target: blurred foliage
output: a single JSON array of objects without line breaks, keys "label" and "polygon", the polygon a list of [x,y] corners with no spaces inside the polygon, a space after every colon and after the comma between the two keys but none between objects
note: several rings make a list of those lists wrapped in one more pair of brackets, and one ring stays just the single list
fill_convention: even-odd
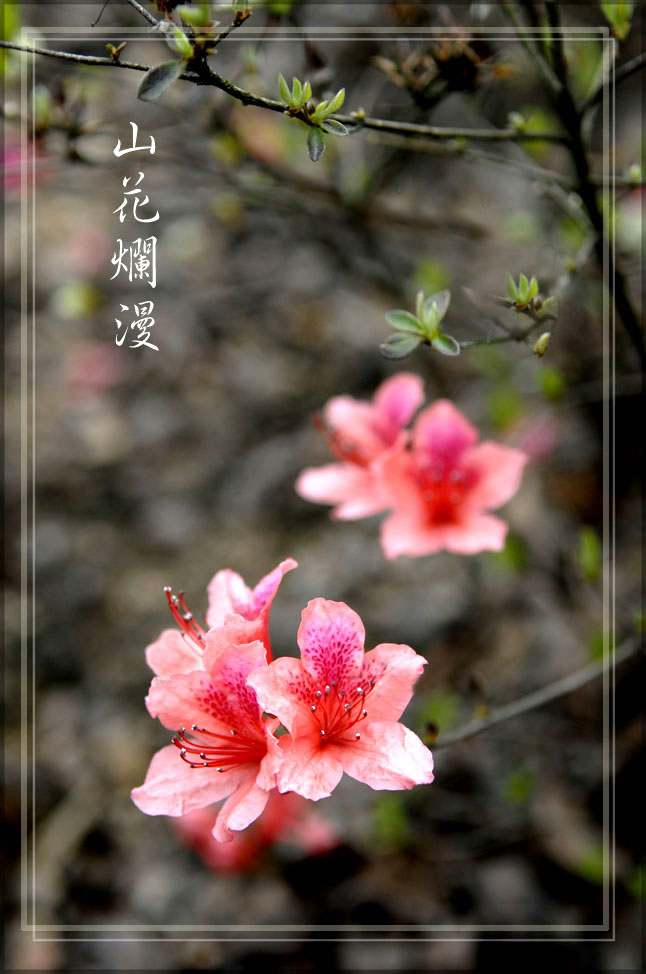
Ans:
[{"label": "blurred foliage", "polygon": [[595,885],[601,885],[604,881],[604,867],[605,859],[603,843],[599,842],[589,846],[580,859],[574,870],[580,877]]},{"label": "blurred foliage", "polygon": [[503,789],[503,793],[505,800],[511,804],[522,805],[527,803],[535,790],[536,782],[535,776],[528,768],[522,767],[514,772],[510,773],[504,782]]},{"label": "blurred foliage", "polygon": [[403,797],[399,795],[386,795],[377,796],[374,806],[374,825],[376,841],[381,846],[390,849],[398,849],[406,845],[410,837],[410,828]]},{"label": "blurred foliage", "polygon": [[413,280],[415,290],[420,290],[430,294],[449,288],[451,283],[450,275],[444,263],[437,258],[425,257],[419,260],[414,269]]},{"label": "blurred foliage", "polygon": [[528,556],[526,544],[520,536],[510,531],[507,535],[504,547],[500,552],[487,552],[485,556],[488,563],[495,567],[501,573],[513,575],[525,572],[527,568]]},{"label": "blurred foliage", "polygon": [[439,688],[432,693],[426,701],[422,711],[422,720],[435,726],[438,731],[448,730],[455,725],[460,709],[460,698],[451,688]]},{"label": "blurred foliage", "polygon": [[508,429],[517,422],[522,415],[524,410],[523,402],[518,392],[510,382],[501,382],[491,387],[487,394],[487,409],[490,422],[496,432],[502,432]]},{"label": "blurred foliage", "polygon": [[588,582],[596,582],[600,576],[602,567],[602,546],[596,531],[591,526],[584,526],[580,530],[576,555],[576,561],[578,569],[583,579]]},{"label": "blurred foliage", "polygon": [[536,380],[538,387],[546,399],[553,402],[561,399],[564,395],[566,386],[564,378],[561,372],[556,368],[548,366],[543,366],[536,372]]}]

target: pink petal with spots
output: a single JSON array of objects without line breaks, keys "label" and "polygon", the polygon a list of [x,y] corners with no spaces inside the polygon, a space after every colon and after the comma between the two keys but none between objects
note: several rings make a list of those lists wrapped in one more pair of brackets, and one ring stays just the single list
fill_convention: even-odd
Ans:
[{"label": "pink petal with spots", "polygon": [[153,757],[143,785],[132,790],[131,797],[136,806],[145,814],[179,816],[227,797],[250,775],[248,767],[220,773],[213,768],[191,768],[180,756],[179,750],[172,744],[158,751]]},{"label": "pink petal with spots", "polygon": [[228,733],[230,729],[239,727],[241,722],[237,700],[232,698],[215,685],[209,674],[203,671],[196,671],[178,675],[165,679],[154,677],[145,703],[151,715],[158,718],[167,729],[177,730],[182,727],[190,728],[193,722],[217,733]]},{"label": "pink petal with spots", "polygon": [[303,667],[321,688],[335,681],[341,685],[358,677],[364,658],[365,629],[359,615],[344,603],[319,598],[310,601],[302,614],[302,621],[297,634],[297,641],[300,648]]},{"label": "pink petal with spots", "polygon": [[462,461],[463,468],[475,470],[478,478],[468,494],[468,505],[481,509],[494,509],[506,503],[516,492],[520,484],[524,467],[528,459],[527,454],[519,450],[497,444],[490,441],[486,441],[469,449],[464,455]]},{"label": "pink petal with spots", "polygon": [[170,629],[162,632],[159,638],[147,647],[145,652],[148,665],[158,677],[166,677],[203,668],[202,655],[197,646],[175,629]]},{"label": "pink petal with spots", "polygon": [[405,427],[424,400],[424,388],[422,379],[418,376],[411,373],[401,372],[387,379],[377,389],[374,396],[374,403],[384,429],[388,431],[392,443],[401,429]]},{"label": "pink petal with spots", "polygon": [[274,714],[286,729],[293,733],[306,732],[311,725],[310,706],[315,686],[310,676],[304,669],[301,661],[290,657],[280,657],[268,666],[256,669],[248,677],[247,684],[255,690],[260,707],[264,712]]},{"label": "pink petal with spots", "polygon": [[256,782],[255,775],[252,774],[242,781],[220,809],[212,833],[214,838],[220,842],[230,842],[234,837],[234,833],[245,829],[262,814],[269,798],[269,792],[259,787]]},{"label": "pink petal with spots", "polygon": [[333,747],[320,747],[319,742],[309,737],[302,737],[296,740],[286,738],[284,760],[281,768],[277,775],[278,787],[281,793],[293,791],[311,800],[316,801],[329,796],[342,778],[343,768],[338,758],[333,755]]},{"label": "pink petal with spots", "polygon": [[414,685],[423,672],[423,668],[427,661],[416,653],[411,647],[401,644],[381,644],[366,653],[361,678],[362,685],[372,679],[376,683],[366,696],[365,705],[370,723],[374,721],[398,721],[412,697]]},{"label": "pink petal with spots", "polygon": [[426,784],[433,781],[433,758],[431,753],[413,732],[400,723],[390,722],[370,723],[361,730],[360,740],[347,745],[333,745],[332,749],[343,765],[343,770],[354,779],[364,783],[376,790],[409,789],[418,784]]},{"label": "pink petal with spots", "polygon": [[210,628],[224,626],[230,630],[232,640],[241,643],[260,639],[271,653],[268,625],[271,606],[282,579],[287,572],[297,567],[297,562],[290,558],[281,562],[274,570],[263,577],[252,592],[238,574],[228,569],[217,572],[208,587],[209,603],[206,618]]},{"label": "pink petal with spots", "polygon": [[333,517],[340,519],[354,519],[366,517],[383,511],[387,506],[387,498],[383,495],[379,483],[370,468],[350,463],[334,463],[315,468],[307,468],[300,475],[295,484],[296,492],[305,499],[313,502],[337,505],[332,513]]},{"label": "pink petal with spots", "polygon": [[439,400],[422,412],[417,419],[413,434],[413,451],[429,459],[431,463],[436,462],[449,465],[456,463],[463,451],[474,444],[478,438],[478,432],[466,419],[458,409],[449,400]]}]

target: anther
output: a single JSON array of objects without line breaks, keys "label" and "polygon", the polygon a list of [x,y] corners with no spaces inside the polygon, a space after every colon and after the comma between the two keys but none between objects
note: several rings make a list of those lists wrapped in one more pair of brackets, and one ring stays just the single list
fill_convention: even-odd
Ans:
[{"label": "anther", "polygon": [[316,707],[315,705],[311,705],[311,711],[314,712],[316,711]]},{"label": "anther", "polygon": [[360,734],[358,733],[355,734],[355,739],[358,740],[360,740]]},{"label": "anther", "polygon": [[199,757],[204,761],[206,761],[206,755],[204,752],[200,752]]},{"label": "anther", "polygon": [[331,686],[336,687],[338,683],[338,681],[336,680],[332,680],[331,682]]},{"label": "anther", "polygon": [[195,722],[194,724],[192,724],[191,728],[193,731],[197,731],[198,730],[198,726]]},{"label": "anther", "polygon": [[170,586],[164,586],[163,591],[166,593],[170,593],[172,590]]},{"label": "anther", "polygon": [[320,736],[323,737],[325,736],[325,731],[323,730],[320,731]]},{"label": "anther", "polygon": [[325,695],[328,696],[329,696],[331,689],[329,685],[326,685],[325,688]]},{"label": "anther", "polygon": [[364,691],[363,687],[360,686],[359,688],[358,686],[356,692],[361,696],[363,695],[365,691]]},{"label": "anther", "polygon": [[220,767],[216,769],[219,773],[223,773],[224,768]]},{"label": "anther", "polygon": [[369,685],[372,689],[375,685],[375,683],[374,679],[372,679],[369,681]]},{"label": "anther", "polygon": [[318,699],[321,699],[322,695],[322,692],[319,690],[315,692],[317,693],[315,694]]},{"label": "anther", "polygon": [[368,712],[364,709],[362,712],[362,717],[366,717]]},{"label": "anther", "polygon": [[233,729],[231,729],[230,732],[232,736],[235,736],[237,732]]},{"label": "anther", "polygon": [[346,694],[345,695],[345,691],[339,691],[338,695],[340,698],[344,698]]},{"label": "anther", "polygon": [[346,703],[344,706],[344,708],[346,712],[350,711],[351,707],[350,704]]}]

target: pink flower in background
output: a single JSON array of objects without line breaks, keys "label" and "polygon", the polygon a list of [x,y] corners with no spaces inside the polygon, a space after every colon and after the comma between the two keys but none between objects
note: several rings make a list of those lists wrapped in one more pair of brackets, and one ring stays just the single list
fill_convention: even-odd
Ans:
[{"label": "pink flower in background", "polygon": [[280,792],[294,791],[314,801],[330,795],[344,772],[375,789],[407,789],[433,780],[433,756],[416,735],[398,722],[412,695],[413,687],[426,661],[406,645],[382,644],[366,654],[364,650],[365,631],[359,616],[345,604],[316,598],[304,609],[298,635],[301,659],[283,657],[251,673],[247,683],[255,689],[263,709],[277,716],[291,734],[281,738],[282,762],[276,773]]},{"label": "pink flower in background", "polygon": [[154,754],[143,786],[133,789],[130,797],[145,814],[180,816],[224,798],[228,799],[218,813],[212,835],[220,842],[231,841],[234,832],[244,829],[260,815],[265,807],[282,757],[274,732],[279,722],[275,719],[264,719],[253,689],[245,681],[255,670],[267,668],[265,648],[259,640],[246,645],[234,644],[228,629],[212,629],[204,638],[201,662],[203,668],[153,680],[146,701],[149,712],[170,729],[181,728],[170,745]]},{"label": "pink flower in background", "polygon": [[358,401],[348,396],[335,397],[328,401],[323,412],[325,424],[323,434],[331,451],[340,462],[304,470],[297,480],[296,491],[307,500],[336,505],[332,513],[333,517],[348,519],[360,518],[380,512],[388,506],[387,499],[383,494],[380,479],[374,475],[373,463],[391,452],[398,452],[404,448],[407,438],[404,428],[423,401],[423,382],[417,375],[406,373],[400,373],[384,381],[375,392],[372,403]]},{"label": "pink flower in background", "polygon": [[478,432],[449,401],[439,400],[420,414],[414,427],[412,447],[409,451],[385,458],[379,473],[394,512],[382,525],[381,542],[386,557],[391,559],[403,554],[413,556],[426,555],[444,549],[463,554],[472,554],[484,550],[500,550],[504,545],[508,526],[501,520],[485,512],[503,505],[518,489],[527,456],[524,452],[487,441],[477,444]]},{"label": "pink flower in background", "polygon": [[31,182],[35,171],[35,180],[39,183],[46,174],[41,164],[47,160],[47,156],[40,151],[35,142],[31,141],[26,143],[24,154],[20,143],[8,141],[4,145],[2,155],[2,163],[4,190],[7,196],[20,196],[23,184],[23,164],[27,180],[27,190],[31,190]]},{"label": "pink flower in background", "polygon": [[340,839],[331,824],[321,815],[310,809],[305,799],[293,793],[282,795],[273,790],[262,817],[228,843],[218,843],[212,836],[215,814],[212,808],[199,809],[173,820],[175,830],[183,841],[195,850],[209,867],[220,872],[237,873],[247,872],[258,865],[264,853],[276,843],[296,846],[309,856],[322,855],[338,846]]},{"label": "pink flower in background", "polygon": [[[216,572],[208,587],[208,607],[205,621],[208,628],[224,627],[229,634],[231,641],[244,644],[260,640],[267,650],[267,658],[271,659],[268,625],[272,603],[284,575],[298,565],[292,558],[283,561],[250,591],[239,574],[228,569]],[[146,648],[146,659],[149,666],[158,676],[167,677],[201,668],[207,631],[187,609],[181,592],[174,597],[169,587],[166,592],[172,614],[179,628],[165,630],[155,642]]]}]

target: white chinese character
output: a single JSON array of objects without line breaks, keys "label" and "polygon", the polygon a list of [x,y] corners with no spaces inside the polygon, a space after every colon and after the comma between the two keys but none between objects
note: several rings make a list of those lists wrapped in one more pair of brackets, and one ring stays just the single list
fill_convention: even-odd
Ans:
[{"label": "white chinese character", "polygon": [[113,151],[115,156],[119,157],[130,152],[148,150],[152,156],[155,152],[155,140],[153,136],[150,137],[150,145],[137,146],[138,125],[134,122],[130,122],[132,130],[132,147],[121,149],[121,140],[117,139],[117,145]]}]

